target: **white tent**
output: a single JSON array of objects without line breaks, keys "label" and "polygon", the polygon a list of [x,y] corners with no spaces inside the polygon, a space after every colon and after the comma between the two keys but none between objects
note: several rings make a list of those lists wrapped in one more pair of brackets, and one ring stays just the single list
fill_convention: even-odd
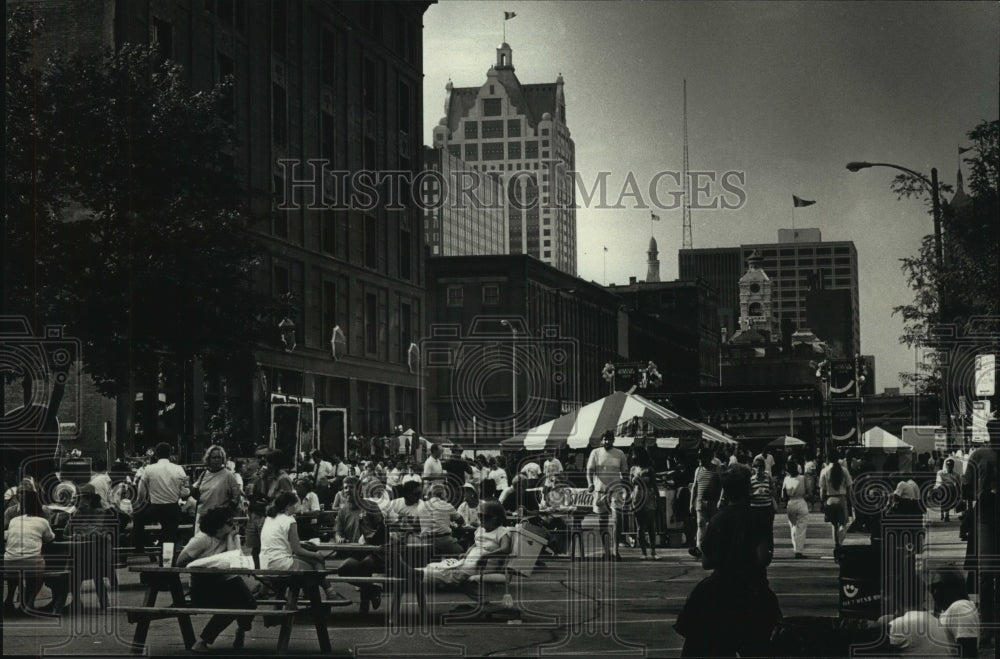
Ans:
[{"label": "white tent", "polygon": [[894,452],[898,451],[903,452],[913,450],[911,446],[894,435],[877,426],[866,431],[862,436],[863,446],[867,449],[875,449],[887,452]]}]

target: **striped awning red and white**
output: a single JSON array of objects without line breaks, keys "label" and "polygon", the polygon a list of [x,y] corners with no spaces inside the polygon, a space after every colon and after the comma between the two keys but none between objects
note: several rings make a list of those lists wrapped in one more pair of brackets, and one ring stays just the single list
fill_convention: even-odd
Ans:
[{"label": "striped awning red and white", "polygon": [[[501,446],[506,449],[525,449],[531,451],[550,450],[566,446],[575,449],[599,446],[601,435],[608,430],[616,430],[621,424],[634,418],[666,420],[682,418],[677,414],[638,395],[622,392],[617,392],[563,416],[531,429],[501,442]],[[704,438],[710,433],[721,438],[724,443],[735,443],[716,430],[700,424],[693,424],[702,428]]]}]

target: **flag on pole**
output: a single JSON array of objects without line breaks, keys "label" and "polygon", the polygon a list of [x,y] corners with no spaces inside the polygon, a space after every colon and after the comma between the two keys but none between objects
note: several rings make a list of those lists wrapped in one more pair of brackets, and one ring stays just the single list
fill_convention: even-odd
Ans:
[{"label": "flag on pole", "polygon": [[504,14],[504,20],[509,20],[517,16],[515,12],[511,12],[505,11]]},{"label": "flag on pole", "polygon": [[656,214],[651,212],[651,221],[660,221],[660,216]]},{"label": "flag on pole", "polygon": [[604,252],[608,252],[608,249],[605,245],[603,249]]},{"label": "flag on pole", "polygon": [[793,195],[793,206],[797,208],[800,207],[806,207],[817,203],[813,200],[806,200],[802,199],[795,195]]},{"label": "flag on pole", "polygon": [[974,147],[958,147],[958,154],[961,155],[965,153],[974,149]]}]

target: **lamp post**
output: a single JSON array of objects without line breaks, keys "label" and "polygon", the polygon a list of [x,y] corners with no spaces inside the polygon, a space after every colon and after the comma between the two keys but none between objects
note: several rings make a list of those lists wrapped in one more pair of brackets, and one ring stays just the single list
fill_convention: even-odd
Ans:
[{"label": "lamp post", "polygon": [[[932,197],[932,210],[934,227],[935,249],[935,259],[939,272],[943,270],[944,262],[942,240],[942,226],[940,194],[937,169],[932,167],[930,179],[915,170],[889,163],[872,163],[860,161],[847,163],[846,168],[852,172],[857,172],[863,169],[874,167],[886,167],[905,172],[914,176],[924,183],[931,193]],[[939,283],[938,296],[939,311],[941,306],[941,288]]]},{"label": "lamp post", "polygon": [[505,319],[501,321],[501,325],[507,327],[511,330],[513,338],[512,349],[512,435],[516,435],[517,392],[516,379],[516,350],[517,330],[511,322]]}]

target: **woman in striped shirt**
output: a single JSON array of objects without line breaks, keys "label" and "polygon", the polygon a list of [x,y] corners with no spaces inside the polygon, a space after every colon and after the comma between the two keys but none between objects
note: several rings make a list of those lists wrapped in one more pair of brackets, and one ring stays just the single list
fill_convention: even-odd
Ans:
[{"label": "woman in striped shirt", "polygon": [[760,526],[761,532],[768,541],[768,550],[773,555],[774,542],[773,537],[773,523],[776,507],[774,486],[772,478],[767,468],[766,458],[759,454],[753,461],[753,473],[751,477],[751,486],[750,507],[756,524]]}]

